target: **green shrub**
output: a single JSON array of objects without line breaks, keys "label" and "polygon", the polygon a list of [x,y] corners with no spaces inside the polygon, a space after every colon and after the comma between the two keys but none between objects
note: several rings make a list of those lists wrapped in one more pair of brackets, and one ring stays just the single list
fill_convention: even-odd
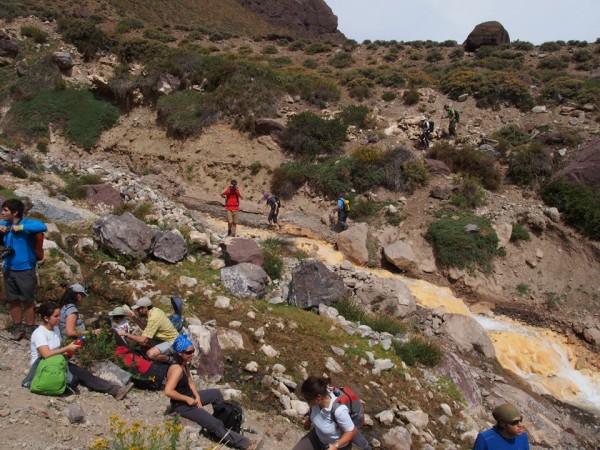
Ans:
[{"label": "green shrub", "polygon": [[384,91],[382,94],[381,99],[387,102],[389,102],[394,100],[397,98],[397,94],[395,92],[391,91]]},{"label": "green shrub", "polygon": [[440,87],[441,91],[455,101],[461,95],[465,93],[472,95],[474,93],[479,89],[481,82],[481,74],[474,70],[461,68],[459,69],[450,70],[440,81]]},{"label": "green shrub", "polygon": [[531,241],[531,237],[529,233],[522,225],[518,223],[514,223],[513,225],[511,234],[510,239],[511,242],[526,241]]},{"label": "green shrub", "polygon": [[36,43],[42,44],[47,42],[48,38],[48,33],[37,27],[30,25],[23,25],[20,29],[21,35],[32,38]]},{"label": "green shrub", "polygon": [[396,62],[399,56],[398,51],[394,49],[391,50],[383,56],[384,61],[389,62]]},{"label": "green shrub", "polygon": [[409,366],[413,366],[418,363],[428,367],[432,367],[436,366],[441,362],[442,352],[436,345],[417,338],[412,338],[407,342],[402,344],[397,341],[393,343],[396,354]]},{"label": "green shrub", "polygon": [[[136,18],[130,17],[129,18],[125,18],[119,21],[116,27],[115,31],[122,34],[126,33],[130,31],[142,29],[144,28],[144,24]],[[190,36],[188,35],[189,38],[193,40]]]},{"label": "green shrub", "polygon": [[422,161],[412,159],[405,162],[402,166],[402,170],[404,178],[405,190],[409,193],[413,193],[416,189],[427,185],[430,177],[429,170]]},{"label": "green shrub", "polygon": [[[469,215],[463,215],[457,218],[442,218],[430,225],[425,236],[432,243],[437,260],[442,267],[455,267],[459,269],[471,269],[477,266],[486,273],[492,272],[493,260],[496,254],[498,238],[490,223],[486,218]],[[468,225],[478,225],[479,232],[469,232],[464,228]]]},{"label": "green shrub", "polygon": [[553,163],[551,155],[540,142],[534,142],[517,148],[511,153],[509,160],[509,166],[506,176],[512,183],[523,186],[529,186],[544,180],[552,174],[553,170]]},{"label": "green shrub", "polygon": [[556,207],[560,210],[564,221],[577,229],[585,235],[595,240],[600,240],[600,193],[586,185],[565,180],[561,178],[556,178],[551,181],[542,189],[540,193],[543,199],[548,205]]},{"label": "green shrub", "polygon": [[568,68],[568,61],[566,61],[562,57],[554,56],[548,56],[548,57],[541,59],[538,64],[538,69],[553,70],[562,70]]},{"label": "green shrub", "polygon": [[559,103],[565,100],[572,100],[581,103],[596,103],[600,101],[600,83],[596,80],[585,80],[569,76],[560,76],[554,78],[545,84],[541,92],[542,96],[555,102]]},{"label": "green shrub", "polygon": [[484,154],[472,147],[466,146],[461,149],[453,146],[446,142],[436,142],[429,152],[429,157],[443,161],[453,172],[466,174],[478,179],[486,189],[495,190],[499,188],[502,178],[501,171],[493,157]]},{"label": "green shrub", "polygon": [[474,95],[476,99],[476,103],[478,107],[488,107],[499,108],[503,102],[507,102],[522,110],[529,110],[533,105],[533,100],[530,93],[530,88],[517,73],[491,71],[484,74],[477,92]]},{"label": "green shrub", "polygon": [[554,52],[560,50],[564,44],[559,43],[561,42],[555,41],[551,41],[549,42],[545,42],[540,45],[540,49],[544,52]]},{"label": "green shrub", "polygon": [[468,176],[463,179],[456,190],[451,194],[451,203],[461,208],[472,209],[476,208],[485,204],[485,194],[478,179]]},{"label": "green shrub", "polygon": [[296,51],[303,50],[305,47],[306,43],[300,40],[292,42],[291,42],[288,47],[288,50],[292,51]]},{"label": "green shrub", "polygon": [[371,97],[371,89],[373,85],[372,81],[364,77],[360,77],[352,80],[347,84],[348,90],[350,97],[362,101]]},{"label": "green shrub", "polygon": [[326,120],[310,112],[303,112],[293,116],[289,119],[282,139],[284,146],[294,154],[298,156],[310,159],[314,159],[318,154],[334,154],[340,151],[346,138],[346,126],[338,119]]},{"label": "green shrub", "polygon": [[86,148],[91,148],[96,142],[102,132],[112,126],[117,120],[119,116],[119,111],[109,103],[95,99],[90,91],[70,88],[58,91],[52,90],[44,90],[33,97],[24,99],[16,103],[9,112],[10,124],[7,128],[12,134],[18,135],[26,139],[36,139],[48,135],[48,123],[60,124],[71,141],[76,144]]},{"label": "green shrub", "polygon": [[545,295],[545,303],[547,308],[551,310],[558,309],[559,306],[562,306],[567,299],[567,293],[546,292]]},{"label": "green shrub", "polygon": [[282,57],[277,57],[269,60],[268,62],[269,66],[276,67],[278,68],[292,65],[293,63],[292,59],[286,56],[280,56]]},{"label": "green shrub", "polygon": [[304,49],[305,54],[309,55],[313,55],[315,54],[328,52],[331,50],[331,46],[328,44],[320,42],[314,42],[310,44]]},{"label": "green shrub", "polygon": [[77,354],[81,366],[89,368],[98,361],[114,360],[116,344],[113,335],[113,329],[107,324],[101,326],[99,335],[93,335],[93,339],[89,339],[90,335],[84,344],[80,349]]},{"label": "green shrub", "polygon": [[263,268],[269,277],[274,280],[282,277],[284,263],[283,258],[280,253],[282,244],[281,240],[270,238],[272,239],[267,239],[261,242],[261,252],[265,260],[264,263]]},{"label": "green shrub", "polygon": [[106,33],[96,26],[96,23],[90,19],[85,20],[79,19],[65,19],[58,20],[58,30],[62,35],[65,41],[76,46],[78,50],[82,53],[86,61],[91,60],[99,50],[110,50],[115,44],[114,39],[110,38]]},{"label": "green shrub", "polygon": [[148,39],[155,40],[160,42],[165,43],[173,42],[177,40],[175,36],[169,31],[165,31],[160,29],[154,28],[149,29],[145,29],[143,32],[143,36]]},{"label": "green shrub", "polygon": [[295,163],[288,163],[274,169],[271,180],[271,191],[276,193],[282,199],[286,200],[291,199],[307,180],[305,167]]},{"label": "green shrub", "polygon": [[463,58],[464,54],[464,50],[463,49],[459,47],[452,50],[449,54],[449,58],[453,61],[455,61]]},{"label": "green shrub", "polygon": [[102,180],[100,176],[91,174],[83,175],[66,174],[61,177],[65,180],[65,186],[62,190],[62,193],[70,199],[82,199],[86,197],[87,193],[87,186],[92,185],[97,185],[102,183]]},{"label": "green shrub", "polygon": [[338,114],[338,118],[347,126],[353,125],[362,128],[366,128],[368,125],[368,119],[370,111],[366,105],[350,105],[345,108]]},{"label": "green shrub", "polygon": [[402,334],[406,331],[405,327],[396,319],[386,314],[375,314],[364,311],[361,307],[351,300],[346,298],[338,301],[335,306],[339,313],[347,320],[369,326],[373,330],[381,333],[386,332],[393,335]]},{"label": "green shrub", "polygon": [[520,296],[525,296],[529,295],[530,291],[530,289],[529,285],[523,283],[519,283],[516,288],[517,292]]},{"label": "green shrub", "polygon": [[410,88],[409,90],[404,91],[402,98],[403,98],[403,103],[408,106],[414,105],[418,103],[420,101],[421,97],[420,93],[414,88]]},{"label": "green shrub", "polygon": [[171,95],[161,97],[157,105],[157,109],[158,121],[167,127],[168,135],[177,138],[184,138],[201,134],[203,129],[215,123],[219,116],[220,112],[213,96],[193,91],[189,92],[177,92]]},{"label": "green shrub", "polygon": [[516,40],[511,43],[512,47],[516,50],[523,51],[528,51],[532,50],[535,46],[531,42],[525,41]]},{"label": "green shrub", "polygon": [[440,50],[436,49],[432,49],[427,53],[425,58],[427,62],[436,62],[440,61],[444,59],[444,55],[443,54]]},{"label": "green shrub", "polygon": [[20,165],[16,164],[10,164],[6,166],[5,165],[5,170],[15,177],[21,179],[25,179],[29,178],[27,173]]},{"label": "green shrub", "polygon": [[350,66],[355,62],[353,57],[352,57],[351,53],[345,52],[340,52],[329,58],[328,63],[332,66],[339,69],[346,68]]},{"label": "green shrub", "polygon": [[278,48],[274,45],[268,45],[264,46],[261,52],[263,54],[271,55],[273,54],[277,54],[278,52]]},{"label": "green shrub", "polygon": [[581,49],[583,50],[578,50],[574,52],[571,58],[574,62],[580,63],[585,62],[590,60],[594,57],[593,56],[592,52],[586,49]]},{"label": "green shrub", "polygon": [[499,141],[499,149],[503,154],[510,148],[522,145],[530,141],[530,135],[524,130],[516,124],[510,124],[500,129],[492,135],[493,138]]},{"label": "green shrub", "polygon": [[307,68],[311,69],[315,69],[318,68],[319,64],[317,60],[313,58],[307,58],[303,60],[302,65]]},{"label": "green shrub", "polygon": [[409,191],[409,181],[407,180],[404,168],[407,162],[416,159],[409,149],[402,147],[395,147],[386,152],[383,164],[384,177],[383,181],[383,185],[394,192]]}]

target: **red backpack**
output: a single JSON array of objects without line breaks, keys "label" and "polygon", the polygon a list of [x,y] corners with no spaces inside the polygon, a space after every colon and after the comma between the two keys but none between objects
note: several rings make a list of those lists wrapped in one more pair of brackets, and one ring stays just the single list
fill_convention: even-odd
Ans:
[{"label": "red backpack", "polygon": [[115,349],[115,356],[121,364],[122,368],[132,374],[132,381],[136,388],[144,389],[157,390],[161,388],[165,381],[169,365],[150,361],[138,354],[132,351],[127,347],[118,345]]},{"label": "red backpack", "polygon": [[365,420],[364,415],[364,406],[358,395],[348,386],[342,387],[333,387],[329,388],[329,392],[335,397],[333,403],[331,410],[333,420],[337,423],[335,416],[335,410],[341,405],[346,405],[348,408],[350,417],[357,428],[361,428],[364,424]]}]

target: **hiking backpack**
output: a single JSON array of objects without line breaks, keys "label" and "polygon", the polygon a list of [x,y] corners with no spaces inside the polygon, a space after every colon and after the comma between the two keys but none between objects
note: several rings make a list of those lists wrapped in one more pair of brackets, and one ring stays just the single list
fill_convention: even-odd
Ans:
[{"label": "hiking backpack", "polygon": [[181,333],[184,327],[183,317],[183,301],[180,297],[176,296],[172,296],[170,300],[171,300],[171,304],[173,308],[174,314],[169,316],[169,319],[177,331]]},{"label": "hiking backpack", "polygon": [[456,121],[456,122],[460,122],[460,115],[458,111],[457,110],[453,110],[454,112],[455,117]]},{"label": "hiking backpack", "polygon": [[361,428],[364,424],[365,420],[364,415],[364,406],[358,395],[348,386],[338,387],[329,388],[329,390],[335,398],[331,409],[332,419],[337,423],[335,416],[336,409],[341,405],[346,405],[348,408],[350,417],[356,427]]},{"label": "hiking backpack", "polygon": [[432,121],[428,121],[428,130],[431,134],[434,130],[434,122]]},{"label": "hiking backpack", "polygon": [[57,354],[45,359],[40,360],[30,386],[30,391],[35,394],[54,396],[59,396],[63,394],[67,386],[67,362],[65,358],[62,354]]},{"label": "hiking backpack", "polygon": [[138,354],[131,351],[128,347],[119,345],[115,349],[115,356],[121,367],[132,375],[132,381],[135,387],[141,389],[158,390],[163,386],[168,371],[169,365],[150,361]]},{"label": "hiking backpack", "polygon": [[349,212],[351,210],[350,205],[350,201],[346,199],[342,199],[343,201],[343,209],[345,212]]},{"label": "hiking backpack", "polygon": [[214,409],[213,416],[221,421],[227,429],[239,433],[243,432],[244,413],[241,407],[236,401],[228,401],[224,403],[215,405],[214,404],[213,411]]}]

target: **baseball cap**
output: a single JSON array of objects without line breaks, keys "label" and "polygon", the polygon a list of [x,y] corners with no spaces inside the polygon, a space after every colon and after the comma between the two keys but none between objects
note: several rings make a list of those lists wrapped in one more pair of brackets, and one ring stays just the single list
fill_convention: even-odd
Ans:
[{"label": "baseball cap", "polygon": [[125,310],[122,306],[118,306],[108,313],[109,316],[125,316],[126,314]]},{"label": "baseball cap", "polygon": [[237,181],[235,180],[231,180],[231,184],[233,185],[237,185]]},{"label": "baseball cap", "polygon": [[84,287],[80,284],[72,284],[74,285],[70,286],[71,291],[77,293],[81,293],[87,296],[88,294]]},{"label": "baseball cap", "polygon": [[141,307],[147,307],[152,306],[152,303],[150,299],[146,297],[141,297],[131,308],[131,309],[136,310]]},{"label": "baseball cap", "polygon": [[495,408],[492,413],[493,417],[498,421],[506,422],[510,422],[518,418],[522,417],[522,416],[518,409],[513,405],[509,403],[504,404],[500,405]]}]

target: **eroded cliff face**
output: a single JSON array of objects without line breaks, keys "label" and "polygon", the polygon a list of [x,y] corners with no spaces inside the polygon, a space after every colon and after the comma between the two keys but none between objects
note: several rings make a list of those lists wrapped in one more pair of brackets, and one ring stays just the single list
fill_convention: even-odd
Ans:
[{"label": "eroded cliff face", "polygon": [[317,37],[327,35],[334,37],[344,38],[343,34],[337,30],[338,22],[337,16],[333,13],[330,7],[326,4],[324,0],[235,0],[242,6],[255,13],[265,16],[270,23],[288,29],[294,34],[301,37]]}]

